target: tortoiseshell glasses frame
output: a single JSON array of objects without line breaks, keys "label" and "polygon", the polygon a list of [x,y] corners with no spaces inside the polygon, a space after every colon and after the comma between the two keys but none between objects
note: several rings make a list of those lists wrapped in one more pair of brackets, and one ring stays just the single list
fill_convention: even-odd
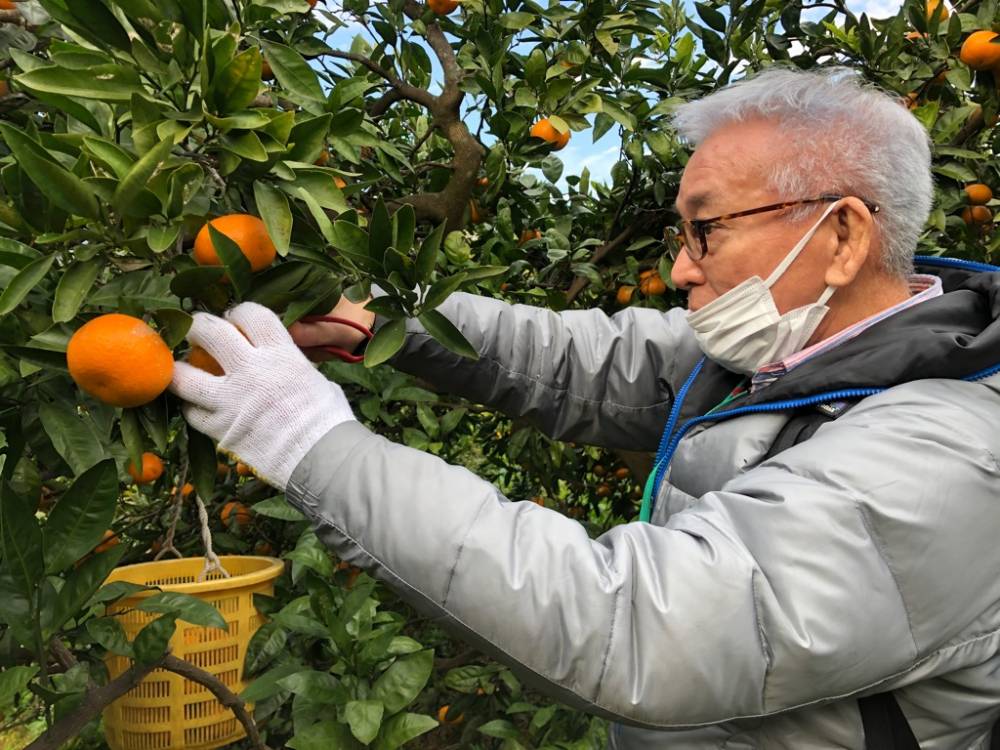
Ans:
[{"label": "tortoiseshell glasses frame", "polygon": [[[847,196],[827,194],[815,198],[787,201],[709,218],[681,221],[680,227],[667,225],[664,231],[664,239],[668,242],[668,254],[674,262],[682,249],[686,250],[693,261],[700,261],[708,252],[707,234],[716,222],[757,214],[785,209],[799,205],[837,201]],[[881,210],[878,205],[868,200],[859,198],[873,215]]]}]

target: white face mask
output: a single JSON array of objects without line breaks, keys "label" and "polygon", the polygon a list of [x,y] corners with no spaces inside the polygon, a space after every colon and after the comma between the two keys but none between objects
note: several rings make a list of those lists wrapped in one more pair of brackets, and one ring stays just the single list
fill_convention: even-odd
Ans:
[{"label": "white face mask", "polygon": [[828,207],[820,218],[765,281],[758,276],[751,277],[695,312],[688,313],[687,320],[694,331],[702,351],[711,359],[727,369],[748,375],[757,371],[761,366],[784,358],[803,349],[830,308],[826,304],[836,289],[829,285],[816,302],[779,314],[770,290],[809,242],[822,223],[835,207],[835,203]]}]

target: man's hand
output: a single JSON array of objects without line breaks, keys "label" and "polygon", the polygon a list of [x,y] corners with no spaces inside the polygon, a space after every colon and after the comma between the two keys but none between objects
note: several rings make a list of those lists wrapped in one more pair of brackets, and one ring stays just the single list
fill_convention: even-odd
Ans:
[{"label": "man's hand", "polygon": [[[336,346],[350,353],[366,338],[364,334],[349,326],[330,322],[310,323],[295,322],[288,330],[294,342],[300,347],[325,346]],[[360,303],[353,303],[342,295],[337,304],[327,315],[343,318],[357,322],[370,329],[374,325],[375,314],[364,309],[365,304],[372,299],[372,296]],[[308,358],[318,362],[330,359],[334,356],[321,350],[308,352]]]},{"label": "man's hand", "polygon": [[336,425],[355,418],[341,388],[318,372],[296,345],[278,317],[267,308],[248,301],[227,311],[224,319],[205,313],[197,312],[186,339],[203,348],[218,361],[225,373],[218,377],[183,362],[176,362],[170,390],[187,402],[182,409],[185,418],[197,430],[216,440],[220,449],[234,455],[252,467],[260,477],[276,488],[284,490],[295,467],[315,443]]}]

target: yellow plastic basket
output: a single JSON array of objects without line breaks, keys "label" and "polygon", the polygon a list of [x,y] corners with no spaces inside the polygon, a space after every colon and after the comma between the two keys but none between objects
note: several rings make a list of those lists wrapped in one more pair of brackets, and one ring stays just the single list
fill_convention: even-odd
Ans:
[{"label": "yellow plastic basket", "polygon": [[[215,605],[228,624],[228,630],[195,626],[179,620],[170,642],[171,653],[212,674],[237,694],[246,687],[242,677],[245,654],[251,637],[267,619],[253,605],[253,593],[273,595],[275,579],[283,572],[283,562],[275,558],[255,556],[221,556],[220,561],[232,577],[226,579],[214,572],[201,582],[195,582],[204,565],[204,557],[175,559],[135,564],[116,568],[105,582],[126,581],[191,595]],[[155,669],[134,688],[106,708],[103,715],[107,743],[114,750],[209,750],[229,744],[245,736],[245,730],[231,710],[222,706],[208,689],[167,670]],[[109,615],[116,615],[129,640],[158,615],[133,609],[140,601],[156,592],[146,591],[119,600],[107,610]],[[130,659],[109,653],[106,663],[112,679],[130,667]]]}]

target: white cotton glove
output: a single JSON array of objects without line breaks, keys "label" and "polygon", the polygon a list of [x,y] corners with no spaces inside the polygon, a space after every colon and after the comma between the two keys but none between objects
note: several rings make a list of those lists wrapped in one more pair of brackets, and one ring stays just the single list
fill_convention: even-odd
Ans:
[{"label": "white cotton glove", "polygon": [[296,465],[324,434],[337,425],[355,418],[341,388],[324,377],[299,349],[277,316],[267,308],[247,301],[227,311],[224,318],[196,311],[187,339],[213,356],[225,372],[224,376],[215,376],[184,362],[176,362],[170,390],[186,402],[182,409],[183,414],[192,427],[216,440],[220,449],[234,455],[254,469],[258,476],[276,488],[284,490]]}]

